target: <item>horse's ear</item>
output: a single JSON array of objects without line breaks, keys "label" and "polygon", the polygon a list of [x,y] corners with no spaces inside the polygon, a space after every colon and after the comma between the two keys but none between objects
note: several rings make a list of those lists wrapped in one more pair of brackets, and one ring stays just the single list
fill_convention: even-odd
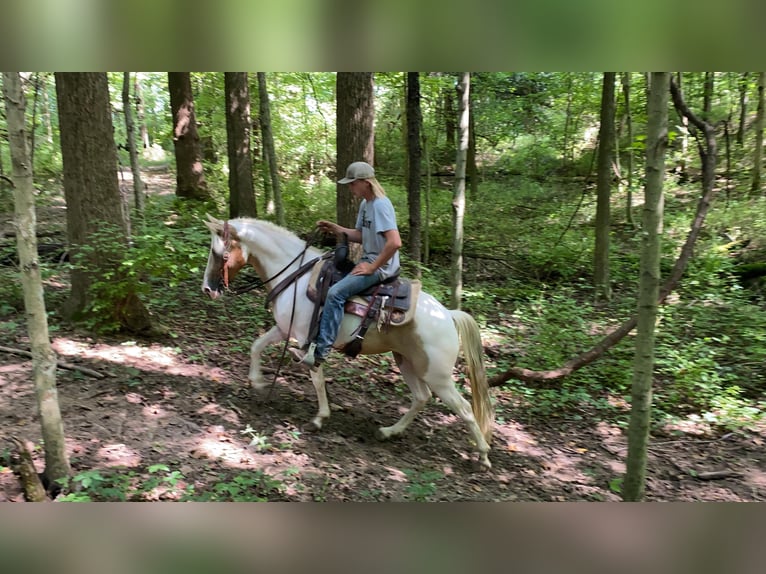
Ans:
[{"label": "horse's ear", "polygon": [[204,222],[205,226],[212,232],[218,235],[221,235],[223,230],[223,222],[212,219],[214,220]]}]

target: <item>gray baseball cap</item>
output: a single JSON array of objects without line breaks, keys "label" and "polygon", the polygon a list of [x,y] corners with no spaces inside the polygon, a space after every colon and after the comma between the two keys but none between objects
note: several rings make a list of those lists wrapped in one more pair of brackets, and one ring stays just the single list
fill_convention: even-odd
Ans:
[{"label": "gray baseball cap", "polygon": [[358,179],[368,179],[376,177],[372,166],[365,162],[353,162],[347,167],[346,176],[342,179],[338,180],[338,183],[347,184]]}]

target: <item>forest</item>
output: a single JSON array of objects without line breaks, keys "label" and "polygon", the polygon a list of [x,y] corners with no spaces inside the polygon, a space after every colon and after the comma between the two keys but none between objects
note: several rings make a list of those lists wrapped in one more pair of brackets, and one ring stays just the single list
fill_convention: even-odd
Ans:
[{"label": "forest", "polygon": [[[763,179],[764,72],[445,72],[5,73],[0,124],[0,501],[628,501],[766,501],[766,425],[766,184]],[[253,342],[274,326],[262,280],[236,294],[256,273],[245,269],[221,298],[211,300],[200,288],[211,251],[210,221],[245,217],[268,221],[329,253],[336,240],[314,233],[318,219],[353,227],[359,203],[339,180],[353,161],[368,161],[394,206],[401,238],[402,273],[447,307],[467,312],[477,322],[494,416],[488,469],[478,467],[470,434],[460,417],[439,397],[432,398],[400,437],[376,440],[380,425],[392,425],[409,408],[410,394],[394,355],[330,355],[324,367],[331,415],[320,430],[307,428],[317,409],[317,395],[307,372],[295,367],[281,342],[262,350],[267,393],[256,393],[248,379]],[[478,392],[478,377],[462,354],[452,370],[456,390],[469,402]]]}]

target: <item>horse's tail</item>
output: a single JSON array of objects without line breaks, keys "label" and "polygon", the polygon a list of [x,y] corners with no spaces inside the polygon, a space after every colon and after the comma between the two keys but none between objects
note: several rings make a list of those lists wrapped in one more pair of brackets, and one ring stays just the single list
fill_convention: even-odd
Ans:
[{"label": "horse's tail", "polygon": [[471,385],[472,409],[482,434],[487,442],[491,444],[492,427],[494,416],[494,410],[491,402],[484,361],[483,348],[479,326],[470,314],[457,310],[451,310],[450,312],[457,329],[466,362]]}]

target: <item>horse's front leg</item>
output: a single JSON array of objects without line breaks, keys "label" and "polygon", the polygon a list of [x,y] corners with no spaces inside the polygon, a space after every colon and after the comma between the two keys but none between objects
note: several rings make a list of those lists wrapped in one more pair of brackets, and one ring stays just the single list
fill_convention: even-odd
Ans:
[{"label": "horse's front leg", "polygon": [[254,341],[251,347],[251,360],[249,373],[248,377],[252,386],[256,391],[260,391],[267,387],[268,383],[264,381],[261,366],[261,354],[265,347],[278,342],[284,339],[284,335],[276,324],[266,333]]},{"label": "horse's front leg", "polygon": [[318,368],[310,370],[310,374],[312,382],[315,388],[319,408],[317,414],[311,422],[308,430],[318,431],[322,428],[324,420],[329,418],[330,414],[330,409],[326,391],[325,379],[323,371],[323,366],[320,365]]}]

